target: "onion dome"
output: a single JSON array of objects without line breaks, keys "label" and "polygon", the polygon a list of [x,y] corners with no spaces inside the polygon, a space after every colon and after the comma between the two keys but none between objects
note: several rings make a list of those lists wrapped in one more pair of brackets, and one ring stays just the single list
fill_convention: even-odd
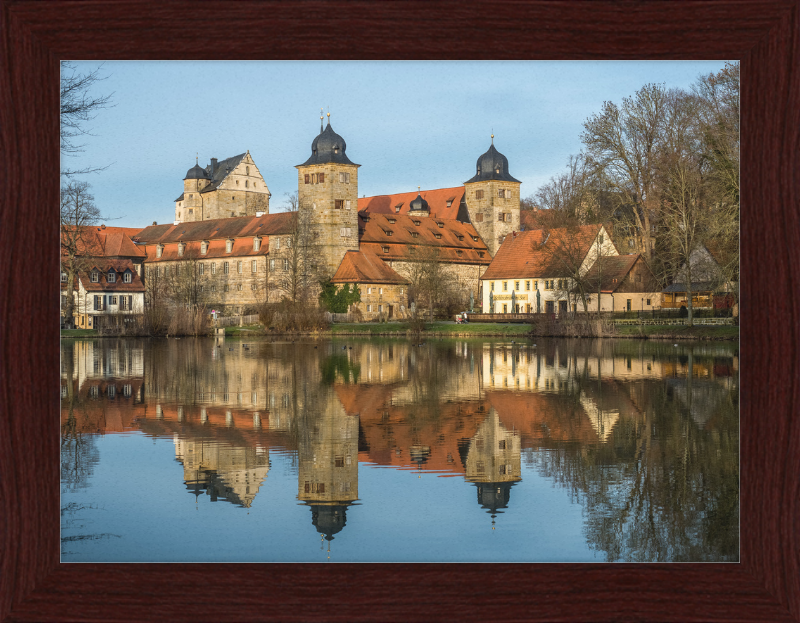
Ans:
[{"label": "onion dome", "polygon": [[417,211],[430,212],[429,203],[421,197],[421,193],[419,191],[417,198],[411,201],[409,207],[410,211]]},{"label": "onion dome", "polygon": [[210,179],[210,177],[206,170],[200,167],[198,163],[195,166],[188,170],[184,180],[189,179]]},{"label": "onion dome", "polygon": [[335,534],[341,531],[344,527],[346,523],[346,504],[335,505],[312,505],[312,525],[316,528],[317,532],[323,535],[329,541],[333,540]]},{"label": "onion dome", "polygon": [[326,128],[316,137],[312,143],[312,154],[310,158],[300,166],[333,163],[355,165],[349,159],[346,154],[346,143],[344,139],[333,130],[328,117],[328,123]]},{"label": "onion dome", "polygon": [[490,180],[497,180],[520,183],[520,181],[512,177],[508,171],[508,159],[495,148],[492,141],[490,149],[478,158],[476,166],[476,175],[467,181],[467,183]]}]

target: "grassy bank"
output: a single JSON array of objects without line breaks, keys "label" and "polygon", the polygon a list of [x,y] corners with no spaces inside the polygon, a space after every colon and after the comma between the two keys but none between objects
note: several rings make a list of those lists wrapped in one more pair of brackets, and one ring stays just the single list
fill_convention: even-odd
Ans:
[{"label": "grassy bank", "polygon": [[[452,321],[436,321],[426,324],[423,333],[429,335],[477,336],[479,335],[492,336],[525,335],[531,328],[526,324],[498,323],[482,323],[458,324]],[[333,335],[405,335],[409,330],[409,324],[397,322],[395,323],[381,323],[337,324],[331,325],[330,329],[323,333]]]},{"label": "grassy bank", "polygon": [[62,329],[60,332],[61,338],[74,338],[95,337],[99,336],[98,332],[92,329]]}]

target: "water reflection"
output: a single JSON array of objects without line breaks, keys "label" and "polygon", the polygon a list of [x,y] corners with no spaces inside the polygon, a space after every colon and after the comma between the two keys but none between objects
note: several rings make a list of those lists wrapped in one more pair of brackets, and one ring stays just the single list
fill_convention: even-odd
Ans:
[{"label": "water reflection", "polygon": [[478,507],[490,516],[493,529],[504,513],[513,513],[512,491],[534,472],[564,490],[584,511],[583,539],[606,560],[738,560],[738,359],[733,345],[708,343],[677,346],[648,342],[541,340],[537,343],[504,341],[433,341],[418,343],[396,340],[307,341],[198,339],[164,340],[110,340],[62,341],[62,480],[66,490],[87,486],[101,461],[93,442],[95,435],[133,432],[173,440],[175,460],[181,465],[184,489],[200,500],[219,501],[250,509],[257,497],[270,487],[270,455],[290,457],[297,484],[296,503],[310,508],[309,521],[327,547],[347,526],[347,513],[369,513],[370,498],[359,499],[359,469],[383,468],[454,479],[475,490]]}]

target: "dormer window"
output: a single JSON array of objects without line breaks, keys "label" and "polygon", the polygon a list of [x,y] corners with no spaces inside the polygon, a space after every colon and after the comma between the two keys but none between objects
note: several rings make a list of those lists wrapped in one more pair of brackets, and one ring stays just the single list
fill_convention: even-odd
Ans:
[{"label": "dormer window", "polygon": [[387,236],[391,236],[393,233],[392,231],[388,230],[384,230],[384,231]]},{"label": "dormer window", "polygon": [[383,246],[385,247],[382,247],[384,253],[389,253],[389,247],[387,246]]},{"label": "dormer window", "polygon": [[123,275],[123,282],[126,283],[132,283],[132,275],[131,271],[127,270]]},{"label": "dormer window", "polygon": [[421,225],[421,221],[417,220],[415,220],[413,221],[415,226],[419,226]]},{"label": "dormer window", "polygon": [[254,237],[253,242],[253,250],[257,252],[258,251],[260,250],[261,242],[261,238],[257,237]]},{"label": "dormer window", "polygon": [[484,257],[484,252],[478,252],[479,257],[482,258]]},{"label": "dormer window", "polygon": [[461,257],[463,253],[463,251],[462,250],[458,250],[457,251],[456,250],[457,256]]},{"label": "dormer window", "polygon": [[232,252],[233,246],[233,241],[232,239],[228,239],[226,242],[226,252],[228,253]]},{"label": "dormer window", "polygon": [[411,232],[411,236],[414,238],[417,238],[419,236],[418,232]]},{"label": "dormer window", "polygon": [[66,283],[67,282],[67,278],[68,276],[66,272],[61,272],[61,281],[62,283]]},{"label": "dormer window", "polygon": [[474,241],[478,241],[478,237],[476,236],[471,236],[473,240]]},{"label": "dormer window", "polygon": [[398,213],[399,213],[401,208],[403,205],[403,203],[402,203],[395,205],[395,212]]},{"label": "dormer window", "polygon": [[185,248],[185,243],[182,242],[178,244],[178,256],[181,257],[183,256]]},{"label": "dormer window", "polygon": [[443,228],[444,227],[444,223],[442,222],[437,222],[437,224],[439,228]]},{"label": "dormer window", "polygon": [[389,218],[388,221],[390,224],[394,224],[396,223],[396,219],[392,218]]},{"label": "dormer window", "polygon": [[438,233],[436,233],[435,236],[437,239],[441,239],[442,238],[442,234]]},{"label": "dormer window", "polygon": [[91,282],[96,283],[100,282],[99,281],[99,273],[97,270],[93,270],[91,274]]},{"label": "dormer window", "polygon": [[457,237],[459,241],[463,241],[464,237],[463,235],[458,235]]},{"label": "dormer window", "polygon": [[446,200],[446,205],[447,207],[451,207],[453,202],[453,198]]},{"label": "dormer window", "polygon": [[113,271],[109,271],[107,274],[107,279],[108,283],[115,283],[116,279],[116,273]]},{"label": "dormer window", "polygon": [[206,254],[208,250],[209,242],[207,241],[202,241],[201,244],[201,254],[205,255]]}]

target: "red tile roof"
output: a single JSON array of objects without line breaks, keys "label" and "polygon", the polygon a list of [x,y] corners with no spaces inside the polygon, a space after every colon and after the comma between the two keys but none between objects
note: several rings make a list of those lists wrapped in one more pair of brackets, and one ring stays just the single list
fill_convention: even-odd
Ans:
[{"label": "red tile roof", "polygon": [[[85,290],[89,292],[145,292],[145,287],[131,260],[125,259],[116,259],[96,258],[89,265],[88,269],[79,273],[79,279]],[[99,282],[91,282],[90,274],[95,267],[99,272]],[[132,281],[124,284],[122,274],[128,269],[132,274]],[[112,270],[117,273],[116,282],[108,283],[108,273]]]},{"label": "red tile roof", "polygon": [[622,283],[635,264],[642,256],[637,254],[603,257],[601,262],[596,262],[590,269],[585,276],[589,289],[596,291],[597,287],[597,282],[600,281],[600,286],[601,292],[614,292]]},{"label": "red tile roof", "polygon": [[507,236],[481,279],[515,278],[570,277],[571,273],[558,256],[558,248],[568,248],[576,257],[585,258],[602,225],[588,225],[575,228],[564,228],[548,230],[535,230],[522,232]]},{"label": "red tile roof", "polygon": [[[421,191],[422,198],[429,203],[430,216],[446,219],[456,219],[461,201],[464,194],[464,187],[458,187]],[[408,214],[410,202],[417,197],[418,191],[411,192],[362,198],[358,198],[358,210],[367,212],[371,214],[396,214],[396,206],[401,205],[399,214]],[[446,204],[451,201],[450,207]]]},{"label": "red tile roof", "polygon": [[346,252],[336,272],[330,281],[334,283],[371,283],[394,284],[405,284],[409,281],[401,276],[384,263],[379,257],[369,251],[363,250],[359,251],[350,251]]},{"label": "red tile roof", "polygon": [[265,236],[277,234],[286,234],[292,231],[295,213],[288,212],[267,215],[226,218],[174,224],[156,225],[145,228],[138,233],[134,240],[141,243],[166,243],[182,241],[222,239],[260,235]]},{"label": "red tile roof", "polygon": [[[130,228],[116,228],[84,227],[82,233],[74,241],[78,247],[78,255],[94,257],[124,257],[135,258],[144,257],[144,253],[131,241],[129,232],[137,233],[141,230]],[[67,233],[62,230],[62,241],[72,243],[67,239]],[[69,231],[75,231],[71,227]]]},{"label": "red tile roof", "polygon": [[269,237],[263,236],[258,252],[254,250],[252,237],[242,238],[235,238],[231,252],[226,251],[226,239],[210,239],[206,254],[201,254],[201,247],[202,241],[186,241],[183,257],[178,255],[178,243],[175,242],[164,244],[161,257],[157,257],[157,250],[158,244],[148,244],[140,246],[146,254],[146,260],[148,264],[162,262],[181,260],[200,259],[255,257],[269,255]]},{"label": "red tile roof", "polygon": [[360,213],[359,223],[363,233],[360,238],[360,248],[369,250],[385,260],[407,260],[415,257],[411,249],[416,246],[433,247],[438,249],[441,259],[450,263],[481,264],[489,265],[491,257],[485,244],[472,224],[452,219],[444,219],[433,217],[420,217],[401,214],[378,214]]}]

